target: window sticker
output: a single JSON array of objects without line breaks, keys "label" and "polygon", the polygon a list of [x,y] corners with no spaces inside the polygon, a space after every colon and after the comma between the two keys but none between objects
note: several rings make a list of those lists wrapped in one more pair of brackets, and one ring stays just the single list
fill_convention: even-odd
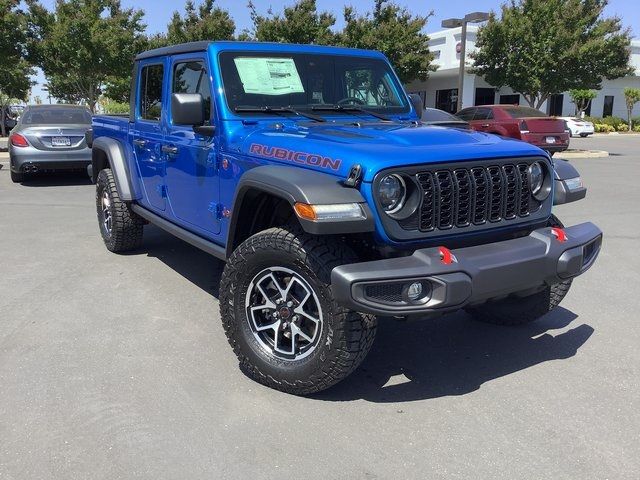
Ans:
[{"label": "window sticker", "polygon": [[304,92],[302,82],[294,61],[292,58],[272,58],[240,57],[234,59],[235,64],[245,93],[251,94],[274,95],[281,95],[293,93],[300,93]]}]

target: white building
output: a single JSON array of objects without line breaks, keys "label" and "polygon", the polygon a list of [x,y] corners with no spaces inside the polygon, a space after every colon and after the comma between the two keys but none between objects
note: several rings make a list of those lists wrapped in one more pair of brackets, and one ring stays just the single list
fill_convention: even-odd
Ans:
[{"label": "white building", "polygon": [[[412,82],[407,88],[412,93],[419,93],[423,98],[426,107],[434,107],[454,113],[456,109],[460,52],[461,27],[430,33],[430,49],[435,55],[434,63],[439,67],[436,72],[432,72],[426,82]],[[611,115],[626,118],[627,114],[623,91],[625,87],[640,88],[640,39],[631,42],[631,64],[636,74],[615,80],[604,80],[596,98],[592,102],[586,113],[598,117]],[[527,104],[523,97],[507,87],[497,89],[488,84],[484,79],[467,71],[464,78],[462,106],[466,107],[485,104]],[[542,105],[541,110],[551,115],[570,116],[575,113],[575,107],[567,92],[554,95]],[[472,61],[467,55],[476,50],[475,45],[478,26],[468,24],[466,45],[467,57],[467,67],[472,66]],[[636,104],[633,115],[640,116],[640,104]]]}]

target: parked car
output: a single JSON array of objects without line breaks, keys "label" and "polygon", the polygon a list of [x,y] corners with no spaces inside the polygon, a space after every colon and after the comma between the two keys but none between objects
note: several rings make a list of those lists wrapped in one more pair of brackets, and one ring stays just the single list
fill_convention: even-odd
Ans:
[{"label": "parked car", "polygon": [[11,178],[14,183],[22,182],[26,176],[39,172],[85,170],[91,161],[91,151],[87,146],[85,139],[85,132],[90,128],[92,115],[86,107],[70,105],[35,105],[26,107],[9,138],[9,149]]},{"label": "parked car", "polygon": [[491,133],[522,140],[537,146],[553,155],[554,153],[566,150],[569,145],[569,136],[566,132],[564,121],[555,117],[551,117],[536,109],[529,107],[513,105],[485,105],[463,109],[455,115],[461,119],[470,123],[471,127],[475,130],[487,133]]},{"label": "parked car", "polygon": [[471,128],[468,122],[464,121],[450,113],[436,108],[424,108],[421,118],[422,123],[428,125],[451,127],[467,129]]},{"label": "parked car", "polygon": [[574,136],[587,137],[588,135],[592,135],[595,131],[593,123],[577,117],[558,117],[566,122],[567,131],[569,132],[570,136]]},{"label": "parked car", "polygon": [[137,55],[133,70],[131,117],[96,116],[87,137],[94,151],[89,172],[95,184],[98,230],[108,251],[123,252],[141,247],[145,223],[153,224],[226,262],[219,290],[220,317],[229,342],[244,372],[258,382],[292,394],[309,394],[328,388],[349,375],[364,359],[374,340],[377,317],[430,317],[464,308],[480,320],[507,325],[531,322],[555,308],[570,288],[571,281],[595,263],[603,233],[591,222],[565,228],[552,213],[552,205],[579,200],[587,193],[575,168],[566,161],[553,163],[543,151],[529,144],[457,128],[441,128],[421,124],[422,101],[406,93],[386,57],[379,52],[308,45],[237,42],[199,42],[161,48]]}]

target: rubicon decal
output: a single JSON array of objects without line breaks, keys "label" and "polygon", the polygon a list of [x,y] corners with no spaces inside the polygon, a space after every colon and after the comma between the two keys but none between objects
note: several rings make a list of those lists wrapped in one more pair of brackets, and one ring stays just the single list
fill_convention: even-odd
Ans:
[{"label": "rubicon decal", "polygon": [[288,161],[295,163],[306,165],[317,166],[324,168],[329,168],[333,170],[338,170],[341,163],[341,159],[335,159],[316,154],[263,145],[254,143],[250,147],[250,153],[255,154],[262,157]]}]

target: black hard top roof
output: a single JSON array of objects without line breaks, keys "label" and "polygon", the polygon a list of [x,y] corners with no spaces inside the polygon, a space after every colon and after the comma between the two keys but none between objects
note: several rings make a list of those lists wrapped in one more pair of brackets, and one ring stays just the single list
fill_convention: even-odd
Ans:
[{"label": "black hard top roof", "polygon": [[193,42],[164,47],[150,50],[141,53],[135,57],[135,61],[161,56],[172,55],[196,52],[205,51],[212,42],[210,41],[199,41],[197,42]]}]

